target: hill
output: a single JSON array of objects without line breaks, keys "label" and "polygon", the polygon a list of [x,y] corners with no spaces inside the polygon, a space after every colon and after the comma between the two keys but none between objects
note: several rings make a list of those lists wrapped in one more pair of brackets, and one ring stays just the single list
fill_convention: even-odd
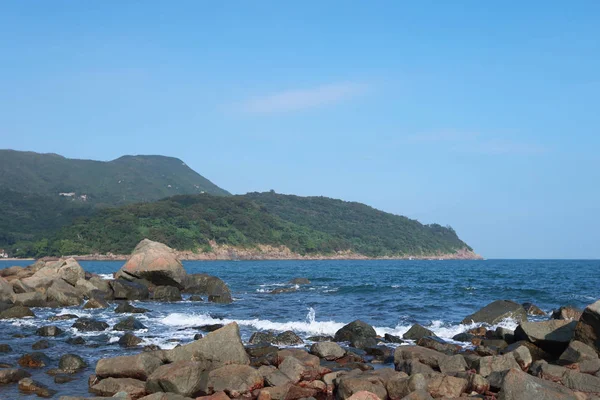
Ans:
[{"label": "hill", "polygon": [[206,194],[176,196],[151,203],[132,204],[117,208],[98,210],[95,215],[82,217],[62,229],[48,240],[40,241],[20,251],[33,256],[102,253],[128,254],[141,239],[146,238],[162,242],[176,249],[210,253],[214,246],[232,246],[237,248],[254,249],[261,245],[284,246],[298,255],[324,255],[345,252],[372,257],[434,256],[454,254],[472,250],[469,246],[460,240],[453,229],[436,225],[424,225],[414,220],[380,211],[362,204],[321,197],[303,197],[265,193],[253,193],[240,196],[217,197]]},{"label": "hill", "polygon": [[179,159],[161,156],[124,156],[112,161],[107,162],[88,160],[69,159],[56,154],[43,154],[10,150],[0,150],[0,188],[26,194],[33,194],[47,196],[51,198],[64,197],[74,200],[87,202],[96,205],[121,205],[136,202],[152,201],[179,194],[194,194],[203,192],[218,195],[230,194],[194,171]]}]

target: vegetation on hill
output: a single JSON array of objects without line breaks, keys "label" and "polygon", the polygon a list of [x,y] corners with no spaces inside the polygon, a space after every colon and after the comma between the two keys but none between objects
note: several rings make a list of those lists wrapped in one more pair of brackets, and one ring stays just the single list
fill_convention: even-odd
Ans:
[{"label": "vegetation on hill", "polygon": [[218,197],[205,194],[176,196],[151,203],[132,204],[112,209],[100,209],[92,216],[81,217],[48,239],[20,245],[18,254],[31,256],[104,253],[128,254],[143,237],[159,241],[179,250],[210,251],[210,242],[250,248],[260,244],[278,246],[282,245],[299,254],[328,254],[339,251],[351,251],[369,256],[436,255],[442,253],[452,253],[469,247],[459,239],[453,230],[439,225],[423,225],[416,221],[377,210],[362,204],[320,197],[304,197],[281,195],[273,193],[252,193],[241,196]]}]

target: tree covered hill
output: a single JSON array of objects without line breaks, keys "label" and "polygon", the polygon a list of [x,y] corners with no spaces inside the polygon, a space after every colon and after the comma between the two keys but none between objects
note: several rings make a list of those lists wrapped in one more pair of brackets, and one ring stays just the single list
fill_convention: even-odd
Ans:
[{"label": "tree covered hill", "polygon": [[110,206],[127,204],[135,202],[153,201],[178,194],[208,193],[218,195],[230,194],[194,171],[179,159],[161,156],[124,156],[109,162],[87,160],[69,159],[56,154],[43,154],[10,150],[0,150],[0,189],[22,193],[47,196],[51,198],[64,197],[76,201],[83,201],[96,205],[106,205]]},{"label": "tree covered hill", "polygon": [[285,246],[297,254],[330,254],[340,251],[349,251],[369,256],[424,256],[453,253],[471,248],[459,239],[454,230],[437,225],[422,225],[417,221],[380,211],[362,204],[321,197],[303,197],[265,193],[252,193],[248,195],[220,197],[206,194],[175,196],[151,203],[138,203],[115,208],[98,210],[94,215],[82,217],[50,237],[21,248],[22,255],[32,256],[101,253],[128,254],[141,239],[146,238],[162,242],[178,250],[211,251],[211,243],[249,248],[259,245]]}]

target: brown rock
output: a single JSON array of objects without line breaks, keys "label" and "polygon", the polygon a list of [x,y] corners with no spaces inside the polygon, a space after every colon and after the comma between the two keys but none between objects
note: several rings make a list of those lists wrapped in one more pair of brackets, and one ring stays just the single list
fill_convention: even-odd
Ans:
[{"label": "brown rock", "polygon": [[226,365],[215,369],[204,372],[201,381],[201,391],[207,394],[211,394],[219,391],[223,391],[231,397],[237,397],[261,388],[264,386],[263,378],[257,370],[247,365]]},{"label": "brown rock", "polygon": [[181,361],[164,365],[157,368],[148,378],[146,382],[146,390],[151,393],[160,392],[171,392],[185,396],[193,397],[199,394],[201,387],[201,378],[204,371],[201,363],[193,361]]},{"label": "brown rock", "polygon": [[146,352],[131,356],[123,356],[101,359],[97,362],[96,369],[96,374],[100,379],[109,377],[122,378],[131,378],[145,380],[162,364],[162,360],[151,352]]},{"label": "brown rock", "polygon": [[113,396],[119,392],[125,392],[129,394],[132,399],[138,399],[146,395],[145,382],[136,379],[128,378],[113,378],[109,377],[90,387],[89,391],[98,395],[108,397]]},{"label": "brown rock", "polygon": [[19,380],[18,385],[19,391],[30,394],[35,394],[40,397],[48,398],[53,396],[57,391],[50,389],[46,386],[27,377]]}]

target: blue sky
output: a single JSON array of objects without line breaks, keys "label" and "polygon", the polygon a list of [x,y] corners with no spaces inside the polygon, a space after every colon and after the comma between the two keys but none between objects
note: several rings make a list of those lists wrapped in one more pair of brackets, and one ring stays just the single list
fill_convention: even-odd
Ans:
[{"label": "blue sky", "polygon": [[488,258],[600,258],[600,100],[600,1],[479,2],[475,1],[274,2],[58,1],[5,1],[0,4],[0,139],[2,148],[59,153],[68,157],[110,160],[125,154],[159,154],[176,156],[219,185],[235,193],[270,190],[303,195],[321,195],[357,201],[422,221],[451,225],[476,251]]}]

